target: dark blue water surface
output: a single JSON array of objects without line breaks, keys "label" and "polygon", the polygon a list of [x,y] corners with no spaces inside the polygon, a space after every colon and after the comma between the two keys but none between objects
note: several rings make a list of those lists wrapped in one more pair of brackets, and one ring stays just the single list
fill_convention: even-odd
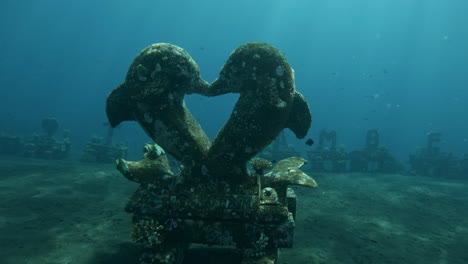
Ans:
[{"label": "dark blue water surface", "polygon": [[[282,50],[295,70],[297,88],[308,100],[313,112],[313,124],[308,136],[316,138],[321,129],[336,129],[339,142],[351,150],[363,147],[366,131],[371,128],[379,129],[382,142],[403,161],[407,159],[408,153],[425,144],[427,132],[435,131],[443,133],[442,148],[460,155],[468,150],[468,18],[468,2],[464,0],[243,0],[236,1],[191,0],[135,0],[85,0],[75,1],[53,0],[1,0],[0,5],[0,131],[27,136],[40,129],[40,120],[44,117],[56,117],[63,127],[72,130],[73,152],[79,153],[91,133],[104,134],[105,100],[108,93],[123,81],[129,65],[137,53],[147,45],[158,42],[169,42],[185,48],[200,66],[204,78],[209,81],[214,80],[231,51],[243,42],[256,41],[269,42]],[[186,103],[212,138],[229,115],[237,98],[234,94],[213,99],[188,95]],[[117,137],[128,141],[132,154],[140,156],[141,143],[149,140],[135,124],[126,123],[115,133]],[[289,134],[291,144],[304,151],[306,145]]]}]

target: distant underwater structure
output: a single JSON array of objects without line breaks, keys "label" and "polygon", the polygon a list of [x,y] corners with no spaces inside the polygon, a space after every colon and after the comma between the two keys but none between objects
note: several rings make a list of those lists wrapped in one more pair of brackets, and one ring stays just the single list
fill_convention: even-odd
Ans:
[{"label": "distant underwater structure", "polygon": [[290,144],[288,144],[284,131],[282,131],[271,145],[270,156],[271,154],[271,160],[277,161],[293,156],[300,156],[300,153],[293,148]]},{"label": "distant underwater structure", "polygon": [[417,150],[409,156],[409,162],[411,166],[411,172],[418,175],[423,176],[453,178],[464,178],[468,177],[468,169],[467,155],[465,155],[463,159],[459,160],[451,153],[442,151],[439,146],[442,139],[442,134],[437,132],[432,132],[427,134],[427,142],[426,147]]},{"label": "distant underwater structure", "polygon": [[[158,43],[150,46],[141,51],[131,65],[124,82],[111,92],[107,99],[107,113],[110,124],[114,127],[124,121],[136,120],[156,144],[149,144],[144,147],[144,157],[142,161],[132,162],[121,159],[116,160],[118,170],[131,181],[138,182],[140,186],[126,206],[126,210],[134,215],[134,226],[133,239],[146,248],[141,258],[141,263],[180,263],[191,243],[231,247],[239,252],[243,263],[276,263],[278,256],[278,248],[291,247],[293,243],[296,208],[296,197],[289,185],[316,187],[316,182],[299,169],[306,162],[302,158],[292,157],[279,161],[269,172],[265,171],[272,165],[268,161],[259,159],[252,160],[253,173],[248,172],[247,163],[274,140],[285,127],[291,129],[299,139],[305,137],[311,124],[311,115],[307,102],[295,89],[294,72],[284,56],[273,46],[263,43],[246,43],[235,49],[223,67],[217,80],[210,84],[202,79],[198,66],[186,51],[179,47],[166,43]],[[228,93],[240,93],[239,98],[229,118],[212,143],[185,105],[183,96],[194,93],[210,97]],[[172,173],[166,152],[183,164],[180,174]]]},{"label": "distant underwater structure", "polygon": [[3,155],[13,155],[18,154],[22,151],[23,145],[22,139],[18,136],[14,135],[11,135],[4,132],[0,133],[0,154]]},{"label": "distant underwater structure", "polygon": [[114,128],[107,123],[103,125],[107,127],[107,133],[105,138],[100,136],[94,135],[89,139],[84,148],[80,160],[86,162],[100,162],[98,163],[114,162],[118,158],[127,158],[128,153],[128,149],[127,144],[123,143],[113,143],[113,134]]},{"label": "distant underwater structure", "polygon": [[398,162],[398,160],[390,153],[389,149],[385,146],[380,145],[380,137],[379,132],[375,129],[368,129],[366,136],[366,141],[365,148],[361,150],[354,151],[350,153],[350,172],[365,172],[388,173],[400,173],[404,171],[404,166]]},{"label": "distant underwater structure", "polygon": [[343,172],[348,171],[349,155],[343,145],[337,145],[337,134],[335,130],[321,130],[319,134],[319,142],[317,150],[311,150],[307,152],[311,167],[313,171],[322,172]]},{"label": "distant underwater structure", "polygon": [[32,138],[28,139],[24,142],[24,156],[30,158],[53,159],[64,159],[69,155],[71,147],[70,131],[66,130],[63,131],[62,139],[57,138],[56,135],[59,130],[59,123],[57,119],[53,118],[44,118],[41,123],[42,133],[35,133]]},{"label": "distant underwater structure", "polygon": [[404,168],[385,146],[380,146],[380,137],[379,132],[375,129],[369,129],[366,134],[365,149],[352,151],[348,153],[344,145],[337,145],[337,134],[335,130],[321,130],[319,136],[319,142],[318,149],[307,152],[312,170],[319,172],[331,172],[335,173],[352,172],[359,172],[363,173],[367,172],[376,173],[399,173],[404,171]]}]

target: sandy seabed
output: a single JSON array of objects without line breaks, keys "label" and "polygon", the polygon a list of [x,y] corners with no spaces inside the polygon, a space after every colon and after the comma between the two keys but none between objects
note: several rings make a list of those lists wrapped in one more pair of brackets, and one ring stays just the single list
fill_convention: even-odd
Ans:
[{"label": "sandy seabed", "polygon": [[[468,264],[468,181],[457,181],[400,175],[354,174],[312,174],[319,184],[317,189],[295,188],[298,196],[298,204],[296,226],[296,243],[293,249],[281,249],[279,264],[337,264],[341,263],[412,264]],[[0,158],[0,264],[87,264],[102,263],[124,264],[138,263],[140,248],[130,240],[131,216],[123,211],[124,206],[137,186],[120,175],[112,165],[90,164],[74,162]],[[233,257],[226,254],[213,252],[208,259],[204,259],[194,251],[183,263],[232,263]]]}]

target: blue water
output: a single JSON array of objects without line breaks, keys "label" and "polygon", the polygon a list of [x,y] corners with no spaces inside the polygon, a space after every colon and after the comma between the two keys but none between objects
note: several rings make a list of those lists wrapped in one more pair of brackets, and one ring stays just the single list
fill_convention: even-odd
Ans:
[{"label": "blue water", "polygon": [[[434,131],[443,133],[442,149],[460,155],[468,151],[468,49],[468,2],[464,0],[299,0],[182,1],[172,0],[160,1],[86,0],[74,1],[52,0],[1,0],[0,5],[0,130],[28,137],[40,128],[42,117],[57,117],[62,128],[71,129],[74,153],[79,153],[91,134],[105,134],[105,100],[108,93],[123,81],[129,65],[137,53],[146,46],[158,42],[169,42],[185,48],[200,66],[204,78],[209,81],[214,80],[231,51],[243,42],[256,41],[269,42],[284,52],[295,71],[297,88],[310,104],[313,115],[313,123],[308,137],[317,138],[320,129],[335,129],[338,134],[338,143],[347,145],[348,150],[363,148],[366,130],[373,128],[379,129],[382,141],[400,160],[405,161],[409,153],[426,143],[426,133]],[[237,98],[234,94],[217,98],[187,97],[187,105],[198,119],[209,136],[214,137],[230,113]],[[140,156],[141,145],[149,139],[136,124],[126,123],[116,133],[116,137],[128,141],[132,155],[136,158]],[[307,146],[288,133],[291,144],[303,151]]]}]

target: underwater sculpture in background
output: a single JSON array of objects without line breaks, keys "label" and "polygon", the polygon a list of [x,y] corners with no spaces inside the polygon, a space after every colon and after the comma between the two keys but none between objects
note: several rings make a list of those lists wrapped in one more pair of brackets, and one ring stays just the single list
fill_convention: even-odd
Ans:
[{"label": "underwater sculpture in background", "polygon": [[29,158],[52,159],[64,159],[69,155],[71,147],[70,131],[66,130],[63,131],[62,139],[57,138],[56,135],[59,129],[59,123],[57,119],[53,118],[44,118],[41,122],[42,133],[35,133],[32,138],[25,141],[24,148],[24,156]]},{"label": "underwater sculpture in background", "polygon": [[22,151],[23,147],[23,143],[21,138],[18,136],[9,134],[4,132],[0,132],[0,155],[13,155],[18,154]]},{"label": "underwater sculpture in background", "polygon": [[433,177],[452,178],[462,177],[463,173],[464,160],[457,161],[456,157],[452,153],[441,151],[440,147],[439,145],[442,139],[442,134],[437,132],[432,132],[427,134],[427,143],[425,148],[418,149],[415,153],[409,155],[409,161],[411,168],[411,172],[417,175]]},{"label": "underwater sculpture in background", "polygon": [[98,163],[114,162],[118,158],[127,158],[128,150],[127,144],[122,142],[118,143],[113,143],[113,136],[115,128],[111,127],[109,123],[105,122],[103,126],[107,127],[107,133],[105,138],[95,135],[91,136],[84,148],[80,160],[86,162],[100,162]]},{"label": "underwater sculpture in background", "polygon": [[281,131],[280,133],[270,146],[265,149],[268,150],[268,155],[270,160],[274,161],[278,161],[292,156],[300,156],[300,153],[294,149],[292,145],[288,143],[285,132]]},{"label": "underwater sculpture in background", "polygon": [[[144,146],[144,157],[142,161],[132,162],[121,159],[116,161],[117,167],[124,176],[140,185],[125,209],[134,214],[134,240],[147,248],[141,258],[141,263],[181,263],[186,251],[191,243],[234,247],[240,254],[242,263],[276,263],[279,247],[292,247],[293,241],[296,196],[287,185],[317,186],[316,182],[299,169],[305,162],[302,158],[293,157],[280,161],[267,173],[271,163],[263,159],[252,159],[251,164],[256,172],[248,173],[247,162],[272,142],[285,127],[291,129],[298,138],[303,138],[310,128],[311,116],[309,108],[302,95],[295,90],[294,73],[285,57],[273,46],[263,43],[249,43],[239,46],[231,55],[221,70],[219,77],[211,85],[202,79],[198,66],[186,51],[179,47],[166,43],[159,43],[150,46],[141,51],[130,66],[125,81],[110,93],[107,99],[107,113],[110,124],[114,127],[124,121],[136,120],[156,144]],[[212,143],[185,105],[184,96],[192,93],[214,96],[230,93],[240,93],[239,98],[228,120]],[[168,162],[166,151],[182,163],[183,167],[179,174],[172,173]]]},{"label": "underwater sculpture in background", "polygon": [[344,146],[342,145],[337,146],[337,134],[335,130],[329,130],[321,129],[319,136],[319,142],[318,149],[314,150],[307,151],[312,170],[319,172],[345,172],[348,168],[349,156]]},{"label": "underwater sculpture in background", "polygon": [[403,165],[390,153],[389,149],[385,146],[380,145],[380,135],[377,129],[369,129],[366,134],[366,145],[364,149],[350,152],[350,172],[365,172],[388,173],[400,173],[404,171]]}]

